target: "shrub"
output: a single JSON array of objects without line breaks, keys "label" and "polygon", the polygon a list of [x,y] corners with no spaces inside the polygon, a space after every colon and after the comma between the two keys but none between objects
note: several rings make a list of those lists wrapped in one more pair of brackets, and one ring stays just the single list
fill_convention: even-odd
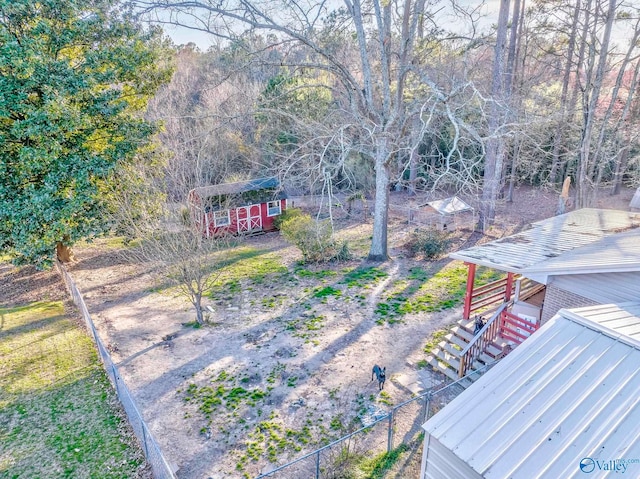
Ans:
[{"label": "shrub", "polygon": [[308,263],[336,260],[340,261],[349,259],[350,257],[347,242],[338,243],[334,238],[330,223],[327,221],[317,221],[311,218],[310,215],[300,212],[292,215],[280,223],[280,230],[285,239],[297,247],[301,252],[303,256],[303,260]]},{"label": "shrub", "polygon": [[184,206],[182,206],[179,211],[179,215],[180,221],[183,226],[190,226],[192,222],[191,213],[188,207]]},{"label": "shrub", "polygon": [[424,256],[425,259],[435,259],[444,254],[449,247],[452,241],[448,233],[432,228],[424,230],[417,230],[413,232],[409,241],[408,246],[410,253],[415,256],[420,254]]},{"label": "shrub", "polygon": [[274,219],[273,224],[276,229],[281,229],[282,224],[286,221],[303,215],[304,214],[301,209],[297,208],[290,208],[282,211],[282,213]]}]

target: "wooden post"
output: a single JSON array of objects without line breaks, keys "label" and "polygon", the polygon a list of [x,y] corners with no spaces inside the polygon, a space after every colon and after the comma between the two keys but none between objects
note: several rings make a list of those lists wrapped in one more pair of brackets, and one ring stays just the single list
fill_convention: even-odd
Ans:
[{"label": "wooden post", "polygon": [[505,298],[505,302],[509,302],[511,298],[511,294],[513,286],[513,276],[514,276],[512,272],[508,272],[506,285]]},{"label": "wooden post", "polygon": [[468,268],[467,282],[466,287],[466,291],[464,300],[463,319],[469,319],[471,311],[470,312],[475,276],[476,268],[476,264],[470,263],[465,263]]}]

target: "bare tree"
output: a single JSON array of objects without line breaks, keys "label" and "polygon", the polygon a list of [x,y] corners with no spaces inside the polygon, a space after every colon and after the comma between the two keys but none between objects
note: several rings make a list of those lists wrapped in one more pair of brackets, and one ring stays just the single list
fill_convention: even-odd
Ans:
[{"label": "bare tree", "polygon": [[202,324],[206,321],[202,302],[204,295],[220,282],[225,270],[225,260],[222,252],[231,246],[231,241],[229,237],[203,238],[201,233],[189,227],[177,227],[158,231],[154,234],[140,240],[140,245],[133,250],[133,255],[155,264],[160,275],[168,280],[170,285],[176,287],[180,294],[190,302],[195,310],[197,323]]},{"label": "bare tree", "polygon": [[195,309],[196,319],[199,324],[204,323],[203,297],[222,278],[226,263],[223,252],[231,246],[237,239],[222,235],[212,238],[204,238],[201,231],[193,226],[186,208],[174,203],[168,203],[158,173],[158,168],[140,161],[137,165],[120,169],[119,175],[126,184],[138,184],[138,188],[118,188],[118,184],[113,184],[109,192],[109,203],[112,207],[108,214],[114,227],[115,232],[121,234],[131,243],[124,253],[125,257],[131,261],[151,264],[157,273],[169,287],[175,287],[183,298],[189,301]]},{"label": "bare tree", "polygon": [[[378,261],[387,259],[387,227],[390,183],[392,166],[403,152],[411,151],[411,131],[406,126],[411,118],[423,111],[423,102],[407,92],[407,83],[410,77],[423,78],[430,76],[425,68],[417,71],[422,63],[415,48],[419,30],[429,32],[429,41],[448,37],[435,23],[436,5],[427,5],[426,0],[383,1],[379,0],[345,0],[345,8],[333,13],[333,18],[338,17],[339,28],[353,32],[357,43],[358,61],[343,57],[323,42],[319,35],[330,13],[332,3],[328,1],[218,0],[185,1],[137,0],[136,4],[146,13],[163,12],[154,21],[181,25],[204,31],[232,42],[244,31],[263,31],[272,34],[272,46],[289,51],[294,47],[303,47],[307,53],[304,57],[289,58],[283,55],[281,65],[327,72],[334,78],[331,88],[348,120],[341,130],[350,129],[353,140],[350,150],[369,158],[375,168],[375,192],[373,230],[369,259]],[[432,96],[440,102],[447,100],[445,94]],[[438,83],[431,78],[430,85]]]},{"label": "bare tree", "polygon": [[504,161],[505,149],[504,137],[499,130],[504,118],[504,107],[498,103],[501,99],[505,100],[505,55],[507,39],[507,27],[509,15],[509,8],[510,0],[501,0],[496,37],[496,43],[494,49],[494,60],[492,72],[491,92],[492,100],[490,104],[489,122],[488,127],[490,136],[487,142],[484,170],[484,181],[482,193],[482,200],[479,221],[479,227],[483,231],[494,221],[495,213],[495,203],[498,197],[500,186]]}]

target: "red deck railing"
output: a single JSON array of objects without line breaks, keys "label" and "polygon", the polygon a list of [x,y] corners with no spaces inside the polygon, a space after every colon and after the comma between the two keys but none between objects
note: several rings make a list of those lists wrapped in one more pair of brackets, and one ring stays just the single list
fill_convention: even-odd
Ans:
[{"label": "red deck railing", "polygon": [[472,313],[479,310],[485,310],[491,306],[501,304],[510,299],[513,295],[515,291],[515,280],[520,277],[517,275],[513,275],[484,285],[467,292],[465,299],[465,305],[464,318],[469,319]]},{"label": "red deck railing", "polygon": [[539,321],[531,321],[513,314],[506,310],[502,311],[501,327],[501,331],[500,335],[506,340],[515,343],[519,345],[539,328]]},{"label": "red deck railing", "polygon": [[475,360],[485,351],[488,346],[500,336],[502,322],[501,315],[511,303],[503,303],[493,314],[487,321],[482,329],[478,332],[467,346],[460,352],[460,361],[458,373],[459,377],[464,377]]},{"label": "red deck railing", "polygon": [[512,301],[501,305],[487,321],[484,327],[478,332],[467,346],[460,352],[460,360],[458,373],[459,377],[464,377],[467,373],[476,359],[484,352],[492,342],[496,342],[500,339],[519,345],[538,329],[540,325],[538,321],[532,321],[513,314],[506,309],[512,305]]}]

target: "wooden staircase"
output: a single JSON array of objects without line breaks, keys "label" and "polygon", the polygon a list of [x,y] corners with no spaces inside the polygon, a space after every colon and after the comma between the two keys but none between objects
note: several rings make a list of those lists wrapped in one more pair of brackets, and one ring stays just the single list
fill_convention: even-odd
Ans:
[{"label": "wooden staircase", "polygon": [[[466,387],[481,376],[481,373],[471,374],[482,369],[505,356],[505,342],[498,338],[495,329],[499,325],[499,321],[494,322],[493,331],[488,331],[492,328],[489,324],[481,331],[480,336],[486,331],[494,340],[485,341],[485,344],[478,353],[473,355],[472,360],[463,359],[463,353],[468,351],[474,338],[474,321],[462,319],[458,322],[431,353],[427,358],[427,362],[437,371],[441,372],[453,380],[457,380],[466,375],[466,379],[461,383]],[[461,361],[468,361],[468,364],[461,366]],[[476,337],[476,343],[480,342]]]},{"label": "wooden staircase", "polygon": [[[429,355],[426,360],[434,369],[457,381],[464,377],[462,384],[466,387],[481,376],[486,366],[504,357],[511,349],[523,341],[540,326],[537,322],[532,323],[509,312],[513,304],[512,297],[524,301],[544,291],[545,286],[529,279],[510,274],[506,278],[466,291],[464,314],[470,316],[480,311],[487,320],[484,327],[474,336],[475,325],[473,320],[460,320]],[[468,285],[475,271],[475,265],[470,265]],[[477,375],[472,373],[478,371]]]}]

